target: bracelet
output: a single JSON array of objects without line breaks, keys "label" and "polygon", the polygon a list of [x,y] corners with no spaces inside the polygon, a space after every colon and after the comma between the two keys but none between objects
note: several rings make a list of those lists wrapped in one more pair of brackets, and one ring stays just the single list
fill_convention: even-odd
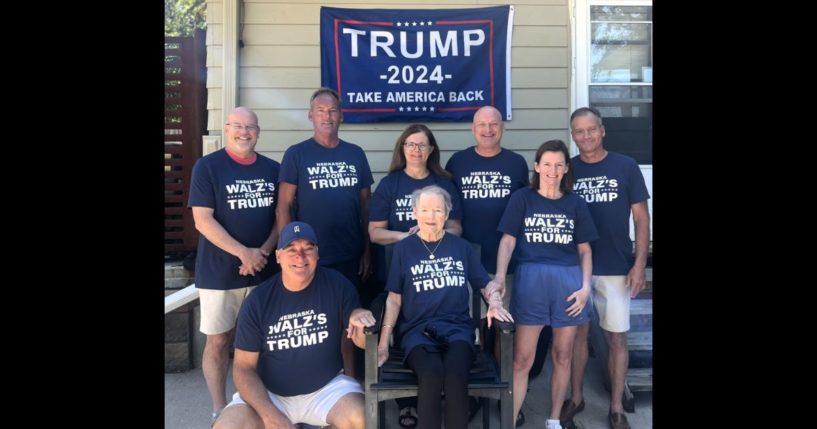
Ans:
[{"label": "bracelet", "polygon": [[388,327],[389,328],[394,328],[394,326],[392,325],[386,324],[382,324],[380,329]]}]

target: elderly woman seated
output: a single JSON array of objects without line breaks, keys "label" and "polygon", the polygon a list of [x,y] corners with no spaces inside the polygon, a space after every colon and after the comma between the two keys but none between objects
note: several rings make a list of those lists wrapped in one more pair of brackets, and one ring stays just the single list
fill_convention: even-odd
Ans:
[{"label": "elderly woman seated", "polygon": [[446,429],[465,429],[468,423],[469,405],[467,397],[467,380],[474,356],[474,331],[468,309],[469,294],[466,288],[469,283],[475,292],[480,289],[489,306],[487,314],[489,327],[492,319],[513,322],[512,317],[502,305],[501,297],[505,289],[492,280],[480,262],[480,256],[465,239],[444,232],[444,226],[452,206],[450,194],[439,186],[433,185],[415,191],[412,195],[412,207],[418,227],[418,232],[395,244],[386,287],[388,294],[382,327],[383,331],[378,346],[378,365],[382,365],[388,358],[388,329],[392,328],[400,315],[401,346],[405,353],[407,366],[416,373],[418,381],[418,402],[419,428],[440,429],[442,420],[441,392],[445,392],[446,411],[445,424]]}]

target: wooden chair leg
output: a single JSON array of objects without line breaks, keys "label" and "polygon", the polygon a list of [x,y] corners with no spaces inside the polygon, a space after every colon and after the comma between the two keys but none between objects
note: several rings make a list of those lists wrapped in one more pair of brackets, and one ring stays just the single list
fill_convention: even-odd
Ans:
[{"label": "wooden chair leg", "polygon": [[513,396],[509,391],[505,391],[502,395],[501,403],[500,408],[500,429],[514,429],[513,414]]},{"label": "wooden chair leg", "polygon": [[365,427],[367,429],[372,429],[376,428],[377,422],[377,418],[378,404],[372,394],[366,394],[365,399],[366,406]]},{"label": "wooden chair leg", "polygon": [[482,397],[481,396],[480,401],[482,409],[483,421],[483,429],[489,429],[490,424],[489,421],[490,411],[489,406],[489,402],[488,398]]}]

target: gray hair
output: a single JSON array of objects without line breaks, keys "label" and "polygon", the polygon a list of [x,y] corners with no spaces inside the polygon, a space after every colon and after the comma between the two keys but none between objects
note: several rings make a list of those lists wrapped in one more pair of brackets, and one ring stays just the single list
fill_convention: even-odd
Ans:
[{"label": "gray hair", "polygon": [[310,98],[310,110],[312,110],[312,104],[314,100],[318,97],[322,95],[327,94],[333,97],[336,101],[337,107],[340,108],[341,104],[340,98],[337,92],[331,88],[325,87],[321,87],[313,92]]},{"label": "gray hair", "polygon": [[421,195],[428,194],[437,195],[443,199],[446,212],[445,213],[447,218],[453,206],[450,194],[444,189],[437,185],[431,185],[415,190],[412,194],[411,207],[414,211]]},{"label": "gray hair", "polygon": [[582,107],[577,109],[571,114],[570,119],[570,123],[572,128],[572,123],[575,118],[581,116],[595,116],[597,120],[598,126],[603,126],[603,122],[601,114],[597,109],[590,107]]}]

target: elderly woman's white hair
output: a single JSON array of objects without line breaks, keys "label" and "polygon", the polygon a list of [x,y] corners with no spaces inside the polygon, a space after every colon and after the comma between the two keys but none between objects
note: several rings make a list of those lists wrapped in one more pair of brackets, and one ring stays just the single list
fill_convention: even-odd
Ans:
[{"label": "elderly woman's white hair", "polygon": [[444,189],[437,185],[431,185],[415,190],[412,194],[411,207],[414,211],[421,195],[426,194],[436,195],[442,198],[444,202],[446,212],[445,213],[446,219],[453,207],[450,194]]}]

